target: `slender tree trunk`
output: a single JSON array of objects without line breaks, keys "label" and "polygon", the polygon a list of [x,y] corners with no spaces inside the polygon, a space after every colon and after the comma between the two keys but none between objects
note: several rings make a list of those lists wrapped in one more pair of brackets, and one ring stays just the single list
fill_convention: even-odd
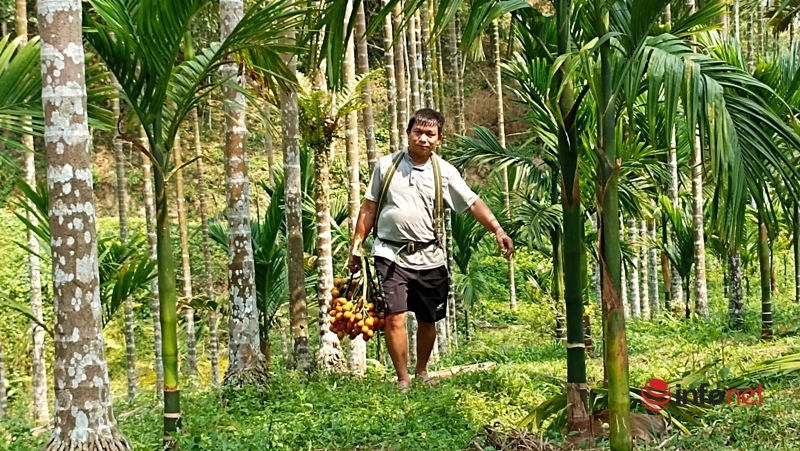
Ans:
[{"label": "slender tree trunk", "polygon": [[[597,259],[593,259],[592,284],[595,290],[595,296],[598,304],[602,309],[602,271],[600,263]],[[595,232],[599,232],[598,215],[597,211],[592,214],[591,220],[593,229]]]},{"label": "slender tree trunk", "polygon": [[[497,100],[498,139],[502,147],[506,148],[506,136],[505,132],[503,84],[500,57],[500,46],[499,25],[496,20],[492,26],[492,35],[493,59],[495,74],[495,80]],[[514,258],[508,259],[509,279],[510,307],[511,311],[516,311],[517,305]],[[511,213],[508,172],[505,166],[502,172],[502,185],[507,219],[511,220]]]},{"label": "slender tree trunk", "polygon": [[[30,322],[31,334],[33,339],[32,356],[33,407],[35,423],[39,426],[46,426],[49,422],[49,406],[47,396],[48,389],[44,348],[45,331],[34,322]],[[43,320],[42,304],[41,263],[38,256],[39,250],[39,244],[36,234],[31,230],[27,230],[27,246],[32,252],[28,252],[28,269],[30,289],[30,311],[39,321]],[[36,178],[33,135],[25,134],[22,138],[23,143],[27,149],[25,153],[25,180],[32,190],[38,189]],[[20,46],[26,45],[28,41],[27,1],[23,0],[16,0],[16,34],[21,37]],[[34,225],[39,224],[36,217],[31,210],[27,215],[27,219]],[[3,402],[6,396],[2,396]]]},{"label": "slender tree trunk", "polygon": [[650,308],[648,286],[648,249],[646,245],[647,236],[647,222],[643,219],[640,223],[640,228],[638,248],[639,264],[639,288],[640,300],[641,318],[646,319],[650,319]]},{"label": "slender tree trunk", "polygon": [[695,292],[695,312],[699,315],[705,318],[709,318],[708,303],[708,298],[706,276],[704,230],[703,203],[703,181],[702,146],[699,137],[692,148],[692,199],[694,234],[694,252]]},{"label": "slender tree trunk", "polygon": [[3,353],[2,338],[0,336],[0,418],[4,420],[8,418],[7,390],[7,383],[5,373],[5,358]]},{"label": "slender tree trunk", "polygon": [[[401,33],[398,33],[397,39],[394,42],[394,63],[397,92],[397,102],[398,132],[400,147],[404,148],[408,146],[407,134],[404,132],[408,122],[408,96],[406,84],[406,66],[404,60],[405,48]],[[398,1],[395,6],[392,12],[392,29],[396,32],[402,27],[402,1]]]},{"label": "slender tree trunk", "polygon": [[[651,318],[655,318],[659,316],[661,303],[659,298],[658,281],[658,250],[655,246],[651,246],[649,250],[649,258],[648,262],[649,270],[649,288],[650,312]],[[657,239],[656,220],[652,219],[648,223],[650,237],[653,242]]]},{"label": "slender tree trunk", "polygon": [[744,302],[742,291],[742,269],[740,251],[737,249],[728,251],[729,284],[729,324],[731,328],[738,329],[742,327],[744,322],[743,318]]},{"label": "slender tree trunk", "polygon": [[[629,287],[627,281],[627,277],[628,271],[626,262],[622,258],[621,265],[622,265],[621,270],[620,279],[621,277],[621,291],[620,293],[623,306],[623,310],[626,318],[631,318],[632,314],[629,301],[630,297],[629,292],[630,292]],[[622,225],[624,221],[620,221],[620,239],[624,241],[624,229]]]},{"label": "slender tree trunk", "polygon": [[314,167],[317,229],[317,257],[316,262],[318,274],[317,296],[318,300],[318,324],[321,346],[316,356],[318,368],[324,371],[340,373],[344,371],[345,364],[337,335],[331,332],[329,318],[327,310],[331,300],[331,291],[333,287],[333,272],[331,246],[330,188],[329,159],[329,146],[325,143],[314,150],[315,169]]},{"label": "slender tree trunk", "polygon": [[454,279],[455,271],[454,252],[452,234],[452,220],[450,211],[446,209],[445,216],[445,235],[448,261],[447,265],[448,269],[448,294],[447,307],[448,311],[447,320],[449,327],[447,333],[449,341],[449,346],[457,350],[458,346],[457,315],[457,310]]},{"label": "slender tree trunk", "polygon": [[[372,87],[371,82],[366,82],[362,90],[363,100],[366,106],[361,112],[365,138],[366,142],[367,156],[370,174],[372,173],[380,155],[376,144],[375,133],[374,116],[372,104]],[[362,76],[369,73],[368,47],[366,33],[366,22],[363,2],[360,1],[356,17],[356,37],[357,73]]]},{"label": "slender tree trunk", "polygon": [[794,215],[793,228],[794,267],[795,287],[795,302],[800,303],[800,205],[795,201],[793,211]]},{"label": "slender tree trunk", "polygon": [[434,79],[434,83],[435,97],[437,102],[437,110],[444,113],[446,107],[445,96],[445,91],[443,79],[444,75],[443,64],[443,52],[441,40],[441,34],[436,39],[436,56],[435,60],[436,68]]},{"label": "slender tree trunk", "polygon": [[[202,235],[204,270],[204,289],[207,299],[213,299],[214,295],[211,264],[210,243],[209,235],[205,179],[199,118],[196,107],[189,113],[193,124],[194,138],[194,144],[197,172],[197,192]],[[208,315],[209,329],[209,348],[211,364],[211,373],[212,385],[219,386],[219,354],[218,331],[218,315],[216,311],[210,311]],[[266,135],[269,136],[269,129],[267,129]]]},{"label": "slender tree trunk", "polygon": [[[304,248],[302,218],[302,205],[303,199],[300,148],[299,140],[298,95],[296,89],[288,88],[281,91],[282,139],[285,186],[285,201],[287,240],[287,270],[290,295],[290,326],[291,330],[293,366],[298,369],[304,371],[312,367],[311,351],[309,345],[308,316],[305,291]],[[296,74],[296,58],[287,55],[283,57],[292,72]],[[290,42],[295,40],[294,31],[286,36]]]},{"label": "slender tree trunk", "polygon": [[188,227],[185,208],[184,186],[181,166],[183,165],[182,150],[182,143],[179,134],[175,138],[172,150],[176,170],[175,175],[175,184],[177,211],[181,253],[183,288],[183,300],[187,305],[184,309],[184,315],[186,331],[187,361],[187,375],[194,378],[197,374],[197,360],[194,315],[194,309],[188,306],[193,296],[192,289],[188,234]]},{"label": "slender tree trunk", "polygon": [[747,47],[746,54],[745,58],[748,71],[752,74],[754,71],[755,64],[754,57],[755,54],[754,49],[755,44],[754,39],[754,12],[747,13],[747,26],[746,33]]},{"label": "slender tree trunk", "polygon": [[633,219],[628,219],[628,231],[629,243],[633,252],[630,268],[630,280],[627,286],[630,288],[629,297],[631,305],[632,319],[640,319],[641,313],[642,308],[640,294],[639,271],[639,244],[637,220]]},{"label": "slender tree trunk", "polygon": [[[555,328],[555,336],[558,341],[566,341],[566,318],[565,316],[566,304],[562,302],[564,298],[564,273],[562,237],[561,227],[556,226],[552,228],[550,233],[553,271],[552,294],[556,317]],[[556,205],[561,203],[561,193],[560,184],[562,183],[558,166],[551,167],[551,185],[550,200],[552,205]],[[579,409],[580,404],[576,405]]]},{"label": "slender tree trunk", "polygon": [[[566,79],[565,71],[558,71],[555,76],[554,86],[562,86],[567,82],[558,101],[560,115],[566,119],[558,128],[558,151],[561,170],[561,200],[563,219],[563,234],[564,292],[566,306],[567,350],[567,398],[568,402],[567,415],[568,428],[572,431],[585,431],[591,428],[588,405],[588,387],[586,381],[585,346],[583,320],[583,279],[581,270],[583,262],[583,222],[581,210],[578,158],[579,153],[575,115],[574,93],[571,84]],[[570,51],[570,12],[568,0],[557,0],[556,5],[556,13],[559,55],[567,55]],[[499,42],[495,55],[499,60]]]},{"label": "slender tree trunk", "polygon": [[[142,171],[145,208],[146,226],[149,249],[149,261],[158,261],[156,225],[156,217],[155,198],[153,184],[153,178],[150,159],[142,152]],[[162,354],[163,345],[160,312],[160,296],[158,279],[154,279],[151,284],[151,292],[152,298],[151,307],[153,326],[156,380],[156,394],[159,398],[164,391],[164,364]],[[140,141],[143,147],[148,148],[150,143],[140,126]]]},{"label": "slender tree trunk", "polygon": [[448,57],[450,64],[450,76],[453,92],[453,97],[452,114],[454,118],[455,133],[462,135],[465,133],[465,129],[462,102],[462,94],[460,61],[461,57],[458,51],[458,36],[456,20],[454,19],[447,25],[448,37]]},{"label": "slender tree trunk", "polygon": [[436,109],[434,98],[434,79],[433,74],[435,70],[433,63],[432,48],[435,43],[431,41],[430,28],[430,1],[424,0],[420,9],[420,27],[422,50],[422,65],[424,77],[424,106],[428,108]]},{"label": "slender tree trunk", "polygon": [[740,42],[740,9],[739,0],[732,0],[732,8],[731,12],[733,27],[733,33],[735,40],[736,38],[737,43]]},{"label": "slender tree trunk", "polygon": [[412,113],[421,108],[420,83],[420,72],[417,63],[418,54],[417,53],[417,26],[415,16],[412,14],[409,18],[406,28],[406,34],[407,52],[409,60],[408,68],[410,74],[409,83],[411,95],[410,100],[410,109]]},{"label": "slender tree trunk", "polygon": [[271,184],[273,183],[274,164],[274,146],[272,132],[272,126],[271,105],[265,102],[264,115],[264,124],[265,128],[264,139],[264,150],[267,157],[268,171],[267,178],[267,182]]},{"label": "slender tree trunk", "polygon": [[[679,207],[678,192],[678,182],[677,153],[677,146],[674,126],[669,137],[670,146],[668,150],[668,168],[670,176],[668,190],[668,192],[672,205],[677,208]],[[678,303],[683,297],[683,288],[682,279],[675,265],[670,263],[671,272],[670,283],[670,300],[675,299]],[[674,229],[670,229],[670,239],[673,243],[677,241],[677,237],[675,233]]]},{"label": "slender tree trunk", "polygon": [[[358,135],[357,112],[352,112],[347,115],[345,138],[347,157],[347,164],[349,180],[349,224],[350,236],[354,236],[356,224],[360,207],[360,194],[359,171],[360,165],[359,156]],[[367,352],[366,343],[361,335],[348,342],[348,365],[352,374],[359,376],[364,376],[366,369]],[[346,44],[346,52],[344,63],[345,84],[352,87],[356,81],[355,53],[354,37],[351,35]],[[348,0],[346,17],[350,17],[354,12],[352,8],[352,1]],[[324,320],[328,321],[327,308],[329,303],[325,303]]]},{"label": "slender tree trunk", "polygon": [[[387,81],[387,88],[386,88],[389,113],[390,127],[390,152],[394,153],[398,151],[400,147],[400,137],[398,133],[399,114],[398,107],[398,93],[397,80],[395,72],[400,69],[395,69],[395,61],[393,41],[393,28],[391,15],[387,15],[384,21],[384,47],[385,69]],[[389,0],[383,0],[384,8],[389,4]]]},{"label": "slender tree trunk", "polygon": [[129,445],[119,432],[114,418],[100,311],[99,277],[93,185],[89,147],[90,138],[86,108],[87,104],[81,22],[82,10],[78,0],[39,0],[38,5],[39,34],[42,38],[41,66],[43,79],[42,100],[45,116],[45,137],[49,199],[53,287],[55,320],[54,324],[55,360],[54,364],[55,392],[55,421],[53,435],[44,450],[89,449],[130,450]]},{"label": "slender tree trunk", "polygon": [[[603,266],[603,309],[605,316],[605,335],[604,358],[606,370],[608,374],[610,446],[613,451],[627,451],[632,449],[628,362],[628,354],[623,306],[620,300],[622,266],[621,261],[618,195],[618,173],[616,165],[617,158],[615,140],[615,103],[612,95],[611,46],[608,41],[601,45],[600,56],[602,88],[598,102],[600,114],[598,137],[600,155],[600,179],[598,196],[602,204],[600,241],[601,259]],[[600,35],[606,34],[609,27],[609,12],[601,6],[602,1],[596,0],[597,24]]]},{"label": "slender tree trunk", "polygon": [[764,215],[763,206],[758,205],[758,224],[759,228],[757,252],[759,260],[761,294],[762,320],[761,339],[767,341],[772,340],[772,318],[770,277],[771,271],[769,241]]},{"label": "slender tree trunk", "polygon": [[[229,326],[229,362],[224,379],[225,385],[265,385],[268,377],[264,359],[260,349],[259,314],[256,301],[255,276],[250,224],[250,203],[248,169],[246,114],[245,97],[231,85],[223,86],[223,93],[226,98],[225,109],[226,114],[225,127],[226,192],[227,202],[229,255],[228,264],[229,302],[230,309]],[[243,0],[221,0],[220,5],[220,25],[221,39],[227,37],[239,22],[244,12]],[[223,77],[230,78],[229,83],[244,83],[237,78],[238,67],[230,62],[222,68]]]}]

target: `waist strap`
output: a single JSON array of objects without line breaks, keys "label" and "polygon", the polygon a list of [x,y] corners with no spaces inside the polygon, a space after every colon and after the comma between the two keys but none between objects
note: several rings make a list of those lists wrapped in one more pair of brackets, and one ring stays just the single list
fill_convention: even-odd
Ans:
[{"label": "waist strap", "polygon": [[412,254],[420,250],[425,247],[435,244],[438,244],[438,240],[433,240],[425,242],[407,241],[395,241],[379,238],[381,242],[383,242],[393,246],[402,248],[397,252],[399,252],[405,249],[407,253]]}]

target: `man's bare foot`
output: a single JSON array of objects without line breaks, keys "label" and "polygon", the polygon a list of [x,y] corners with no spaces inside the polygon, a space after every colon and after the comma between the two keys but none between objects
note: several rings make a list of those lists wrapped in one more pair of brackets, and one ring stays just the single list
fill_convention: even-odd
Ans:
[{"label": "man's bare foot", "polygon": [[410,380],[398,380],[397,385],[397,387],[401,394],[407,394],[410,389]]},{"label": "man's bare foot", "polygon": [[415,373],[415,379],[419,380],[420,381],[424,384],[428,386],[433,386],[437,384],[438,382],[428,376],[428,375],[426,371],[424,372],[419,372]]}]

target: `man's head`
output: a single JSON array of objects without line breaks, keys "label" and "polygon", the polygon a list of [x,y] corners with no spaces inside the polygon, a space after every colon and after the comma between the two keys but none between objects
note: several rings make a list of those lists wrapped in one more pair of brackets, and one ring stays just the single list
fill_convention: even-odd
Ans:
[{"label": "man's head", "polygon": [[409,151],[412,156],[429,157],[441,141],[442,137],[442,129],[444,125],[444,118],[442,114],[433,109],[423,108],[415,112],[410,119],[407,128],[407,133],[409,144]]}]

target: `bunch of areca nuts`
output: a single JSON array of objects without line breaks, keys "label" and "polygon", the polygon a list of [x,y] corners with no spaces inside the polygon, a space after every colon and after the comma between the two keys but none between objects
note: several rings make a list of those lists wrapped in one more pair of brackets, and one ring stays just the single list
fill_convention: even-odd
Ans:
[{"label": "bunch of areca nuts", "polygon": [[332,298],[329,305],[328,312],[330,319],[330,330],[338,336],[341,341],[347,335],[351,340],[361,335],[366,342],[375,336],[378,331],[383,331],[385,324],[385,316],[383,300],[378,290],[369,290],[371,296],[367,296],[366,284],[375,287],[374,281],[368,281],[362,276],[357,278],[339,278],[334,280],[334,287],[331,291]]}]

